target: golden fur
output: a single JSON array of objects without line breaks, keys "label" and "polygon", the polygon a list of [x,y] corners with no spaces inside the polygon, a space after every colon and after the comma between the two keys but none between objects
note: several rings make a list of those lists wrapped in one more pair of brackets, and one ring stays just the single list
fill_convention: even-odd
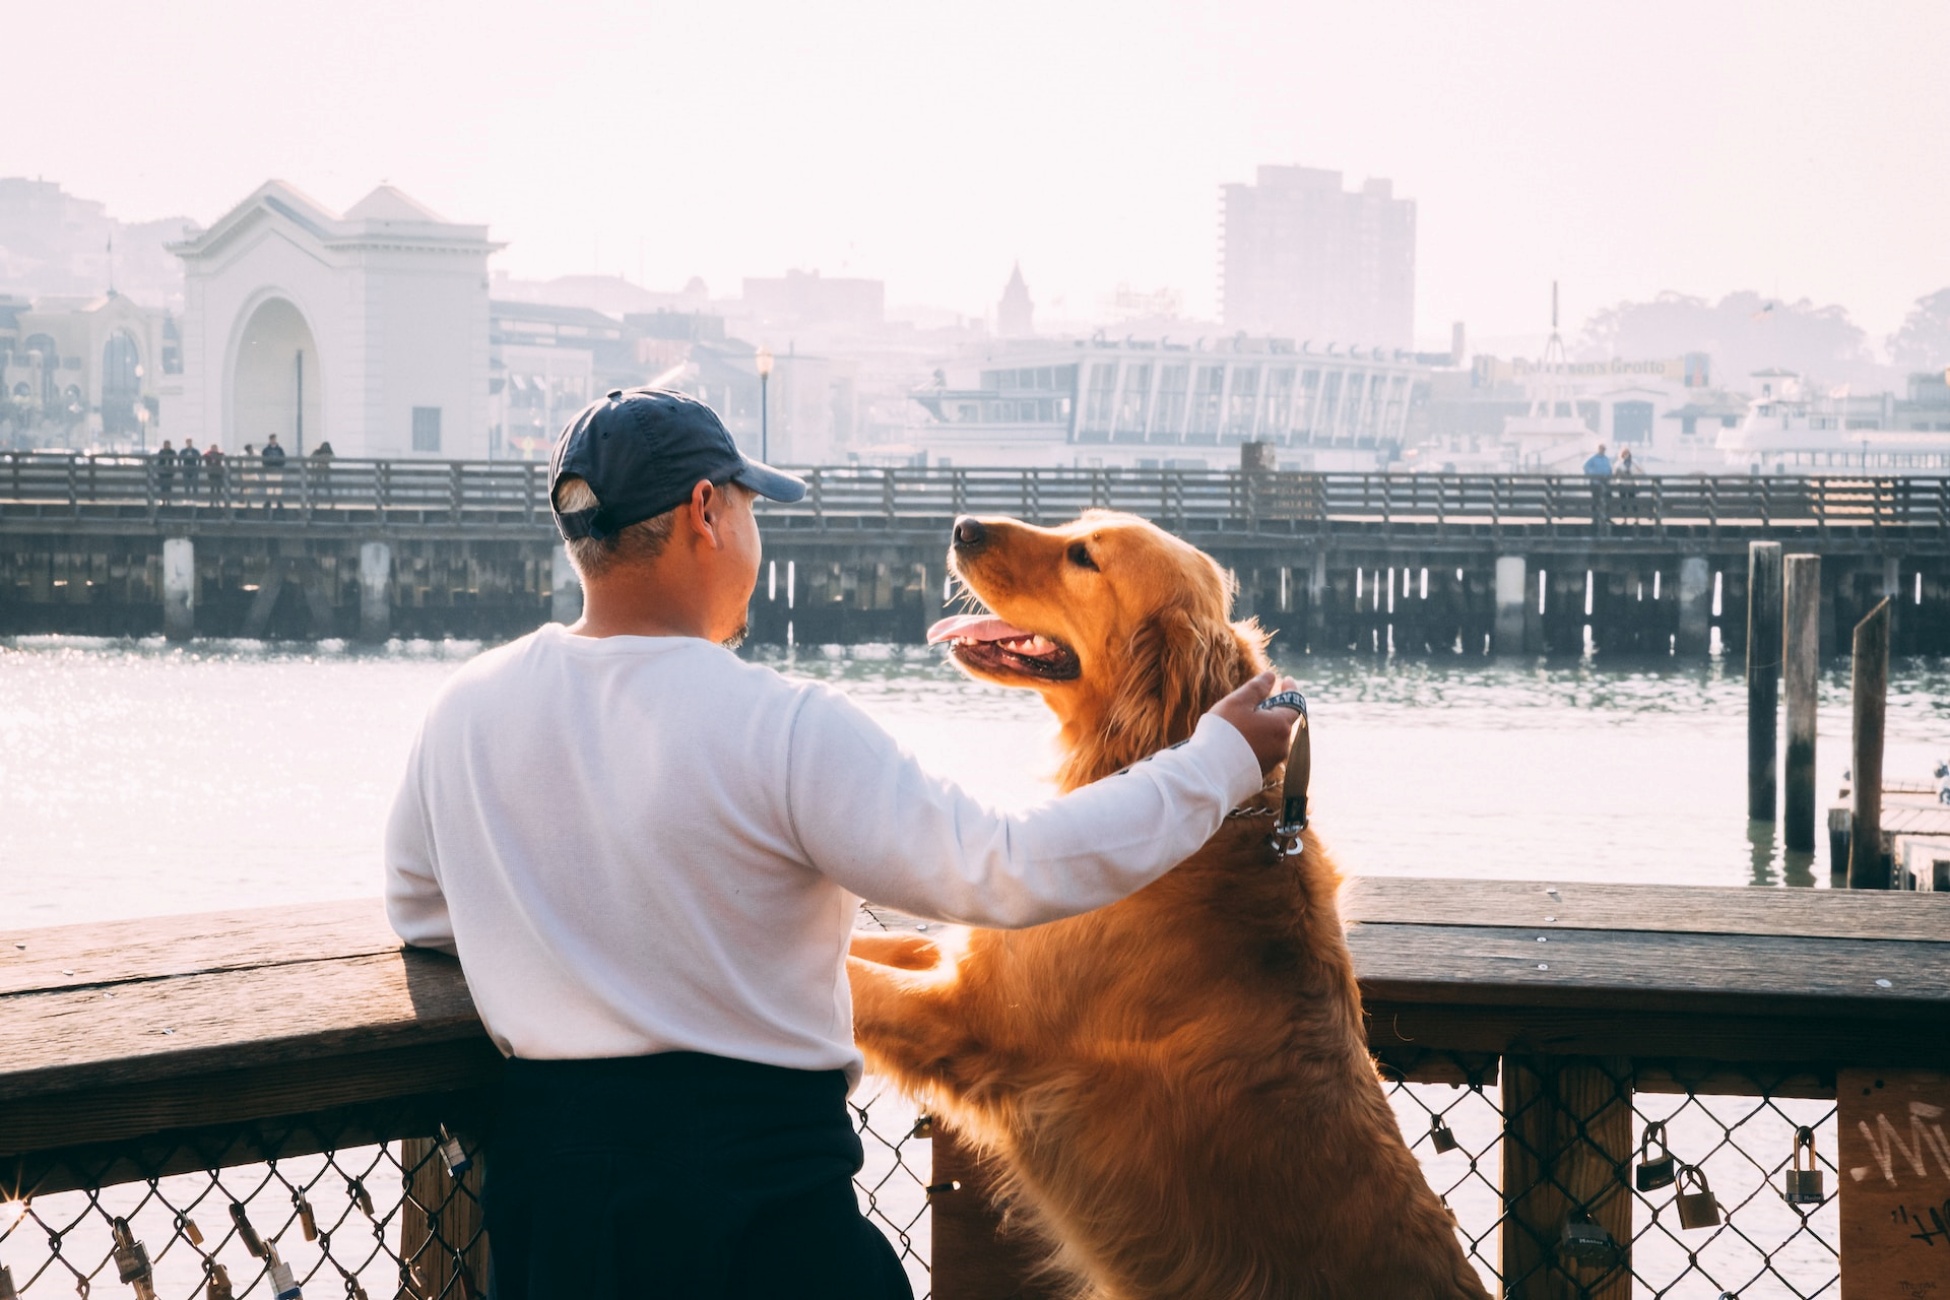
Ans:
[{"label": "golden fur", "polygon": [[[1298,857],[1282,859],[1267,845],[1271,817],[1231,819],[1195,856],[1128,900],[1078,917],[1017,932],[973,930],[956,951],[914,935],[858,935],[849,958],[857,1036],[872,1070],[890,1075],[1000,1164],[1017,1210],[1056,1247],[1054,1264],[1101,1300],[1443,1299],[1486,1296],[1398,1129],[1368,1052],[1358,991],[1337,908],[1338,873],[1311,830]],[[987,543],[956,560],[961,579],[1002,619],[1065,644],[1079,660],[1075,680],[1055,681],[971,668],[978,676],[1039,690],[1061,723],[1063,789],[1085,785],[1186,737],[1211,704],[1265,666],[1264,637],[1252,623],[1229,624],[1230,584],[1210,557],[1134,517],[1094,512],[1061,529],[986,519]]]}]

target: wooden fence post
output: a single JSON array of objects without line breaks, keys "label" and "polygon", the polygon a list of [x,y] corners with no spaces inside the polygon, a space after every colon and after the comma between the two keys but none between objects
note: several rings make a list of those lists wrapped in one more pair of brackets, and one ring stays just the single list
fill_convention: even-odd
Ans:
[{"label": "wooden fence post", "polygon": [[461,1136],[473,1163],[458,1181],[449,1175],[432,1138],[404,1139],[399,1143],[401,1164],[409,1171],[406,1197],[401,1206],[399,1256],[411,1277],[401,1278],[398,1300],[474,1300],[487,1295],[489,1279],[489,1244],[483,1226],[481,1196],[486,1154],[475,1135]]},{"label": "wooden fence post", "polygon": [[[1632,1197],[1625,1179],[1633,1149],[1633,1087],[1630,1061],[1621,1057],[1587,1057],[1505,1056],[1502,1071],[1503,1116],[1502,1181],[1505,1215],[1501,1231],[1501,1271],[1507,1300],[1631,1300]],[[1557,1250],[1571,1212],[1581,1211],[1609,1232],[1618,1249],[1611,1265],[1574,1263]]]},{"label": "wooden fence post", "polygon": [[1050,1252],[1046,1244],[1022,1231],[1010,1231],[993,1202],[994,1174],[937,1119],[934,1126],[930,1203],[932,1211],[931,1292],[935,1300],[1058,1300],[1072,1293],[1069,1287],[1040,1267]]},{"label": "wooden fence post", "polygon": [[1853,630],[1852,695],[1853,723],[1851,765],[1852,798],[1848,884],[1851,889],[1888,889],[1889,872],[1882,859],[1880,823],[1886,702],[1889,667],[1890,601],[1885,596]]},{"label": "wooden fence post", "polygon": [[1746,664],[1748,703],[1748,813],[1750,820],[1774,822],[1778,800],[1777,770],[1779,693],[1782,641],[1782,546],[1776,542],[1749,543],[1748,605]]},{"label": "wooden fence post", "polygon": [[1815,847],[1817,809],[1815,770],[1819,666],[1820,586],[1820,557],[1816,555],[1790,555],[1784,561],[1785,683],[1787,726],[1783,831],[1786,850],[1811,853]]}]

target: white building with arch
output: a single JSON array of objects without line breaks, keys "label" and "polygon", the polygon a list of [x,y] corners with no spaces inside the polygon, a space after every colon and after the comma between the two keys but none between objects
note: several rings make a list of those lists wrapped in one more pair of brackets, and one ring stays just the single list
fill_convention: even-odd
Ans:
[{"label": "white building with arch", "polygon": [[233,452],[263,444],[272,432],[291,455],[313,451],[324,440],[342,457],[482,458],[489,454],[489,304],[487,258],[501,246],[488,240],[487,226],[450,223],[390,186],[381,185],[341,216],[284,182],[271,180],[201,233],[171,247],[186,267],[181,411],[165,411],[165,425]]}]

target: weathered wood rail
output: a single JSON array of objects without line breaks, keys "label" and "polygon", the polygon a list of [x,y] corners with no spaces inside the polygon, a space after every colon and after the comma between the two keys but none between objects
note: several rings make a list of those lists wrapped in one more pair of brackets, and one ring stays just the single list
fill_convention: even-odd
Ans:
[{"label": "weathered wood rail", "polygon": [[[1005,514],[1053,524],[1096,506],[1139,513],[1202,547],[1237,575],[1239,608],[1277,632],[1278,651],[1510,654],[1609,652],[1705,657],[1716,633],[1727,652],[1742,649],[1746,546],[1755,539],[1822,556],[1819,635],[1824,654],[1846,652],[1845,630],[1880,597],[1894,597],[1896,653],[1950,653],[1950,477],[1668,476],[1611,481],[1548,475],[1335,474],[1088,469],[808,468],[811,491],[802,503],[764,506],[768,568],[751,616],[758,643],[915,642],[944,608],[946,534],[958,513]],[[510,636],[577,613],[581,595],[548,520],[544,466],[523,462],[291,460],[275,470],[240,458],[165,477],[154,460],[0,452],[0,633],[275,637]]]},{"label": "weathered wood rail", "polygon": [[[1391,1078],[1457,1086],[1494,1103],[1500,1127],[1474,1150],[1457,1111],[1470,1171],[1449,1189],[1471,1248],[1515,1297],[1659,1293],[1661,1267],[1720,1277],[1711,1238],[1690,1236],[1675,1262],[1669,1191],[1632,1192],[1630,1166],[1646,1113],[1633,1098],[1668,1095],[1698,1111],[1723,1094],[1762,1097],[1770,1109],[1834,1095],[1840,1069],[1950,1068],[1950,904],[1939,899],[1783,891],[1371,878],[1353,882],[1346,904],[1376,1052]],[[63,1194],[391,1141],[411,1151],[405,1200],[381,1201],[373,1232],[402,1261],[401,1295],[433,1294],[459,1276],[477,1283],[486,1253],[470,1198],[432,1199],[446,1175],[426,1169],[427,1138],[444,1122],[481,1155],[501,1060],[480,1029],[456,962],[400,948],[371,901],[0,932],[0,1193],[53,1203]],[[996,1236],[979,1166],[938,1133],[932,1182],[962,1184],[935,1197],[932,1288],[944,1300],[1041,1294],[1021,1272],[1022,1245]],[[1811,1295],[1836,1266],[1822,1226],[1833,1204],[1789,1214],[1765,1265]],[[1715,1185],[1744,1242],[1768,1241],[1784,1210],[1764,1191],[1744,1199],[1715,1164]],[[1573,1264],[1553,1249],[1574,1208],[1606,1227],[1618,1249],[1608,1265]],[[60,1270],[45,1265],[22,1294],[72,1294],[75,1279],[114,1268],[71,1247]],[[208,1232],[202,1257],[255,1268],[231,1238]],[[29,1241],[0,1215],[0,1265],[21,1261]],[[1744,1152],[1767,1184],[1789,1157],[1786,1148]],[[336,1292],[330,1225],[310,1267]],[[287,1257],[301,1256],[289,1206],[260,1220],[283,1226]],[[1743,1119],[1720,1132],[1714,1152],[1737,1149],[1752,1125]],[[1426,1170],[1447,1177],[1443,1158],[1424,1147]],[[202,1211],[206,1230],[223,1221],[221,1202]]]},{"label": "weathered wood rail", "polygon": [[[804,502],[766,507],[772,521],[794,529],[935,533],[960,513],[1001,514],[1054,523],[1095,507],[1136,513],[1179,532],[1302,536],[1331,531],[1433,531],[1435,536],[1705,536],[1719,533],[1921,535],[1950,543],[1950,476],[1646,476],[1602,482],[1579,476],[1535,474],[1328,473],[1129,469],[902,468],[826,466],[798,470],[811,484]],[[368,529],[521,532],[549,529],[546,465],[514,461],[290,459],[275,467],[239,455],[191,474],[142,457],[0,452],[0,529],[112,527],[134,522],[213,529]]]}]

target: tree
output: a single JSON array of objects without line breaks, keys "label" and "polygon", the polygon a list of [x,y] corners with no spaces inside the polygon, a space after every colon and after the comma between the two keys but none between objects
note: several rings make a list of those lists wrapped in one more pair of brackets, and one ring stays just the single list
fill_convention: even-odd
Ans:
[{"label": "tree", "polygon": [[1839,305],[1820,307],[1805,299],[1792,303],[1741,290],[1713,303],[1704,298],[1667,292],[1650,302],[1623,302],[1594,313],[1586,322],[1576,348],[1580,359],[1669,357],[1689,352],[1705,352],[1712,356],[1714,387],[1739,390],[1747,388],[1750,374],[1766,368],[1792,369],[1816,384],[1849,383],[1880,384],[1887,379],[1870,351],[1866,334]]},{"label": "tree", "polygon": [[1893,363],[1910,370],[1932,371],[1950,367],[1950,286],[1919,299],[1899,330],[1888,339],[1888,349]]}]

